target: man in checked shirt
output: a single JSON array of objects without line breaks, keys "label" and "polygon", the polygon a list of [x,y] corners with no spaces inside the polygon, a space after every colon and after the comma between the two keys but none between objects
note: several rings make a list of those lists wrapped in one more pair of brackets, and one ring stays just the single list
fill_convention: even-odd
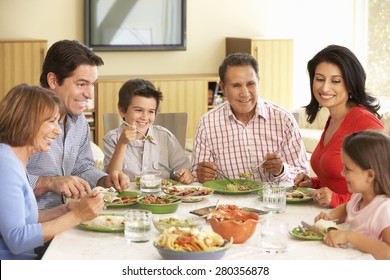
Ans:
[{"label": "man in checked shirt", "polygon": [[243,177],[264,182],[293,182],[297,173],[302,172],[308,174],[309,170],[305,148],[300,133],[298,125],[292,114],[284,109],[270,102],[263,99],[259,96],[259,74],[258,63],[254,57],[246,53],[235,53],[226,57],[219,68],[220,81],[219,85],[222,92],[227,101],[211,110],[202,116],[197,128],[192,153],[192,165],[195,169],[194,174],[199,182],[205,182],[210,180],[221,179],[217,173],[217,169],[229,178],[236,178]]},{"label": "man in checked shirt", "polygon": [[62,203],[62,195],[68,198],[81,198],[95,186],[112,187],[119,191],[126,189],[130,182],[128,177],[119,170],[108,174],[95,167],[90,142],[90,128],[83,114],[88,100],[94,97],[94,88],[98,75],[98,66],[103,65],[103,60],[92,51],[84,45],[76,41],[64,40],[55,43],[50,47],[45,58],[40,79],[41,85],[55,92],[64,102],[67,112],[60,124],[63,133],[55,139],[46,139],[52,142],[50,151],[46,153],[40,153],[31,157],[27,165],[28,177],[36,195],[39,209],[45,209],[54,207]]}]

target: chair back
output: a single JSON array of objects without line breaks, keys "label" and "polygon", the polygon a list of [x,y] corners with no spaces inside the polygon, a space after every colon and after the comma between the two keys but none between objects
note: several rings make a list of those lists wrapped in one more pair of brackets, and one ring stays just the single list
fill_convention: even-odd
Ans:
[{"label": "chair back", "polygon": [[186,137],[187,133],[188,113],[186,112],[176,112],[174,113],[158,113],[154,122],[154,125],[158,125],[162,126],[166,128],[173,133],[176,137],[181,146],[185,149]]},{"label": "chair back", "polygon": [[103,120],[104,134],[106,134],[111,130],[118,128],[121,124],[122,121],[120,115],[117,113],[107,113],[107,112],[103,114]]}]

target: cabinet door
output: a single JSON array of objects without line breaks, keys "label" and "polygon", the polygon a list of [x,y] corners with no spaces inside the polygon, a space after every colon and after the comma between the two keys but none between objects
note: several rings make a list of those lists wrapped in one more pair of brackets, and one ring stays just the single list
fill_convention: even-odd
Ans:
[{"label": "cabinet door", "polygon": [[269,100],[276,104],[288,109],[292,108],[293,102],[293,41],[289,39],[269,39],[261,40],[254,39],[252,42],[252,55],[256,58],[259,63],[260,85],[260,96],[265,99]]},{"label": "cabinet door", "polygon": [[33,40],[27,41],[0,41],[0,99],[13,87],[21,83],[37,85],[39,84],[39,79],[44,58],[47,48],[47,40]]}]

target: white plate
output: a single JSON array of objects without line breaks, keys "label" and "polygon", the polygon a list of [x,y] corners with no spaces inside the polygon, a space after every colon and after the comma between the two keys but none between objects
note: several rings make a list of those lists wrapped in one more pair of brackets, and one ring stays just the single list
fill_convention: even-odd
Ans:
[{"label": "white plate", "polygon": [[188,191],[194,190],[192,191],[197,193],[199,194],[193,195],[184,193],[181,195],[176,195],[182,199],[182,202],[197,202],[201,201],[210,196],[213,194],[214,190],[210,188],[201,186],[178,185],[173,185],[173,186],[166,188],[163,189],[163,192],[170,195],[174,195],[179,192],[186,190],[190,190]]}]

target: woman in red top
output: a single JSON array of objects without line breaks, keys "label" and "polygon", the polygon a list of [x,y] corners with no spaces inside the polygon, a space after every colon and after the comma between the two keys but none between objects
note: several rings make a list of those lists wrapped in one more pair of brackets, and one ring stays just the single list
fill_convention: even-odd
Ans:
[{"label": "woman in red top", "polygon": [[356,56],[347,48],[336,45],[331,45],[318,52],[308,63],[308,69],[311,87],[311,101],[305,108],[308,122],[312,123],[315,119],[319,110],[323,107],[327,108],[330,114],[319,142],[311,157],[311,167],[318,177],[310,177],[303,173],[298,174],[294,181],[294,185],[302,187],[309,187],[317,189],[309,194],[321,205],[333,208],[340,204],[347,202],[352,195],[348,190],[345,179],[341,174],[343,167],[340,157],[342,143],[345,137],[354,132],[370,129],[384,130],[383,124],[379,121],[380,116],[378,112],[380,106],[378,100],[367,93],[365,89],[366,74],[363,68]]}]

